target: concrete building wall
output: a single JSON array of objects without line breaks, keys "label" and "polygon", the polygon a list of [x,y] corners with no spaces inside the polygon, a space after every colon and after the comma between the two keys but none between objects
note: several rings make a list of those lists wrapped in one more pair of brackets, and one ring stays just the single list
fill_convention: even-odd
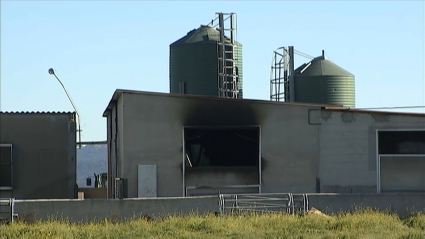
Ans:
[{"label": "concrete building wall", "polygon": [[313,107],[293,105],[259,103],[255,105],[256,112],[263,117],[260,118],[261,132],[262,162],[262,193],[289,192],[297,193],[300,192],[307,193],[316,192],[316,177],[318,177],[319,153],[319,144],[318,139],[319,133],[318,126],[309,124],[308,117],[308,111],[315,108]]},{"label": "concrete building wall", "polygon": [[0,143],[5,144],[12,144],[12,150],[13,185],[12,190],[0,190],[0,197],[14,197],[18,199],[23,199],[76,198],[77,193],[76,188],[76,126],[73,120],[74,113],[0,113]]},{"label": "concrete building wall", "polygon": [[383,113],[365,113],[329,110],[321,110],[320,115],[320,178],[321,192],[344,193],[352,193],[377,192],[377,146],[376,131],[380,129],[394,129],[398,130],[421,129],[425,129],[425,118],[402,115]]},{"label": "concrete building wall", "polygon": [[182,125],[180,116],[183,111],[182,106],[172,101],[168,101],[159,97],[151,96],[144,97],[140,95],[130,94],[123,94],[120,98],[124,103],[124,127],[123,150],[124,164],[121,164],[123,174],[128,181],[128,197],[137,197],[137,168],[139,164],[144,165],[157,165],[157,184],[158,186],[157,195],[161,197],[172,196],[182,196],[183,188],[182,159],[183,155],[182,150]]},{"label": "concrete building wall", "polygon": [[[211,194],[210,185],[221,185],[224,180],[229,184],[260,184],[257,178],[261,173],[261,189],[250,188],[249,190],[231,189],[235,192],[250,192],[273,193],[285,192],[300,193],[373,193],[379,190],[377,163],[377,130],[409,130],[416,129],[425,130],[425,118],[421,115],[336,109],[328,109],[324,106],[309,104],[309,105],[249,100],[237,100],[195,96],[125,91],[116,91],[107,111],[112,123],[116,114],[118,118],[118,138],[114,139],[120,155],[116,164],[121,176],[128,179],[128,197],[137,197],[137,165],[157,165],[158,197],[185,196],[185,186],[191,188],[191,195],[196,195],[194,187],[205,186],[202,192]],[[224,170],[208,169],[184,172],[184,137],[185,127],[253,127],[258,127],[260,131],[261,161],[261,169],[259,173],[235,169]],[[215,187],[215,191],[230,192],[221,188]]]},{"label": "concrete building wall", "polygon": [[157,165],[158,197],[175,196],[183,196],[185,189],[183,185],[183,131],[186,126],[218,127],[225,126],[259,126],[261,130],[262,192],[316,192],[316,178],[318,174],[319,155],[318,126],[308,124],[308,111],[312,106],[273,104],[267,102],[239,100],[226,100],[215,98],[193,97],[185,97],[169,95],[141,94],[122,93],[112,112],[117,108],[122,112],[122,119],[118,118],[118,124],[123,126],[118,143],[122,150],[118,162],[122,175],[128,179],[128,197],[137,197],[137,168],[138,164],[149,165]]}]

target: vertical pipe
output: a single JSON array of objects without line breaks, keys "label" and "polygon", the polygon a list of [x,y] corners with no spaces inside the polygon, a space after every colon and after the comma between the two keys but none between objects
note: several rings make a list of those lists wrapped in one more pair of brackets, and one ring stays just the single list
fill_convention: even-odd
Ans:
[{"label": "vertical pipe", "polygon": [[294,81],[294,48],[293,46],[289,46],[289,82],[290,102],[295,102],[296,98],[295,99]]},{"label": "vertical pipe", "polygon": [[[115,106],[116,110],[115,111],[115,137],[114,141],[115,153],[115,177],[118,178],[118,103],[116,103]],[[116,188],[116,181],[114,180],[115,183],[114,188]],[[115,191],[115,193],[114,198],[118,197],[117,196]]]},{"label": "vertical pipe", "polygon": [[219,57],[221,60],[219,75],[221,71],[219,87],[220,89],[220,93],[219,97],[225,97],[226,95],[226,91],[227,89],[225,80],[227,76],[226,75],[226,67],[225,69],[226,64],[225,45],[224,46],[225,41],[224,34],[224,24],[223,13],[218,13],[219,17],[220,40],[219,45]]},{"label": "vertical pipe", "polygon": [[277,95],[278,93],[276,83],[277,76],[277,72],[275,71],[277,71],[276,67],[277,63],[277,57],[276,53],[275,53],[273,65],[274,69],[273,70],[274,76],[273,80],[274,90],[274,96],[276,101],[278,101],[278,97]]},{"label": "vertical pipe", "polygon": [[274,100],[273,99],[273,81],[274,67],[273,69],[275,60],[275,53],[272,59],[271,69],[270,78],[270,101]]},{"label": "vertical pipe", "polygon": [[218,60],[217,61],[217,87],[218,93],[217,91],[218,97],[221,97],[221,68],[220,51],[220,45],[219,43],[216,45],[217,47],[216,51],[217,55],[216,55]]},{"label": "vertical pipe", "polygon": [[287,49],[285,48],[283,48],[283,56],[282,56],[284,60],[283,59],[284,63],[284,100],[285,102],[289,102],[290,101],[289,98],[290,92],[289,94],[288,70],[288,58]]},{"label": "vertical pipe", "polygon": [[183,176],[182,180],[183,192],[183,197],[186,197],[187,195],[186,191],[187,193],[185,182],[185,154],[186,156],[185,147],[185,128],[183,125],[182,130],[182,138],[183,146],[182,163],[182,170]]},{"label": "vertical pipe", "polygon": [[108,139],[107,141],[108,159],[108,181],[107,194],[107,198],[113,198],[112,195],[114,190],[110,190],[113,188],[113,183],[112,164],[111,166],[112,160],[111,161],[112,154],[111,156],[112,146],[113,135],[112,132],[112,110],[111,112],[107,117],[107,131],[108,131],[107,135]]},{"label": "vertical pipe", "polygon": [[380,165],[379,148],[379,131],[377,130],[375,130],[375,140],[376,158],[376,164],[377,182],[377,193],[381,193],[381,189],[380,174]]},{"label": "vertical pipe", "polygon": [[261,158],[262,160],[261,143],[262,143],[261,138],[262,137],[261,134],[261,126],[259,126],[259,156],[259,192],[261,195],[262,191],[262,162]]},{"label": "vertical pipe", "polygon": [[282,69],[282,57],[279,62],[278,78],[277,93],[278,93],[277,97],[277,101],[280,101],[281,83],[282,79],[281,80],[282,74],[281,75],[282,71],[281,73]]},{"label": "vertical pipe", "polygon": [[234,44],[234,15],[235,14],[231,13],[230,18],[230,30],[231,38],[230,36],[231,44]]}]

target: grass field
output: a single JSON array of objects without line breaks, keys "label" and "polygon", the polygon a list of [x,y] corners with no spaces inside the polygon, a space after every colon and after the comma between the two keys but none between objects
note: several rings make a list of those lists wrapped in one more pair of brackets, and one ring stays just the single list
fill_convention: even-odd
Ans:
[{"label": "grass field", "polygon": [[171,216],[149,220],[142,218],[130,220],[126,222],[114,223],[105,219],[99,222],[83,223],[72,223],[64,221],[53,220],[28,224],[23,222],[16,222],[0,227],[0,238],[126,238],[425,238],[425,213],[417,213],[401,218],[395,214],[365,209],[358,212],[329,215],[306,214],[301,216],[278,213],[270,214],[224,215],[217,215],[211,214],[205,215]]}]

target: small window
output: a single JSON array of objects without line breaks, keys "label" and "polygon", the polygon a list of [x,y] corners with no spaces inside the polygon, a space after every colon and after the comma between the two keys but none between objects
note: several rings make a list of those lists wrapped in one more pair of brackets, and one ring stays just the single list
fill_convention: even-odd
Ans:
[{"label": "small window", "polygon": [[12,189],[12,145],[10,144],[0,144],[0,190],[8,190]]}]

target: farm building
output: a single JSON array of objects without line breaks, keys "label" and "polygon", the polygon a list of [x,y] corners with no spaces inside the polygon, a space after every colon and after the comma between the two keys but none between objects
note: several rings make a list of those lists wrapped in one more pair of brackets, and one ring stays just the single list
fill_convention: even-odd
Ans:
[{"label": "farm building", "polygon": [[207,195],[222,193],[313,193],[317,192],[345,193],[425,192],[425,114],[413,113],[397,113],[349,109],[332,105],[307,103],[279,102],[146,92],[127,90],[116,90],[103,115],[107,120],[109,198],[126,197],[165,197]]},{"label": "farm building", "polygon": [[75,113],[67,112],[53,113],[55,112],[0,112],[0,198],[33,199],[69,199],[76,198],[77,194],[76,179],[76,134]]}]

